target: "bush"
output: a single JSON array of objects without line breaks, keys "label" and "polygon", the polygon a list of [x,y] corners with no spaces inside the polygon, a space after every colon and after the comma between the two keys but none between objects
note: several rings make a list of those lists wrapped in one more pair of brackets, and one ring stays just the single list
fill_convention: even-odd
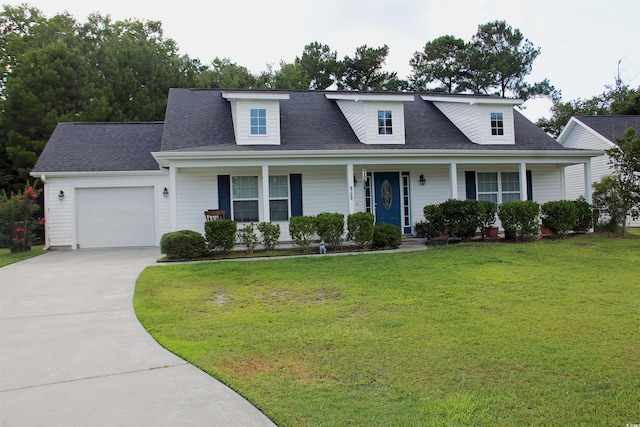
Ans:
[{"label": "bush", "polygon": [[374,230],[372,244],[373,249],[383,249],[388,248],[395,249],[401,246],[402,240],[402,231],[397,225],[381,223],[374,226]]},{"label": "bush", "polygon": [[505,235],[512,235],[515,239],[522,240],[531,239],[539,233],[539,218],[540,206],[537,202],[529,201],[510,201],[501,204],[498,209],[498,216],[502,222],[502,226],[505,230]]},{"label": "bush", "polygon": [[440,205],[444,218],[445,223],[447,226],[450,234],[464,240],[467,240],[475,236],[478,229],[482,225],[480,219],[480,213],[478,201],[474,200],[465,200],[449,199]]},{"label": "bush", "polygon": [[246,246],[248,254],[253,254],[254,251],[259,242],[259,240],[255,232],[255,227],[253,223],[247,225],[240,229],[237,233],[239,241]]},{"label": "bush", "polygon": [[0,247],[9,248],[12,253],[26,251],[30,250],[33,241],[35,237],[35,232],[36,228],[44,223],[44,219],[35,217],[39,209],[36,199],[42,190],[34,191],[33,187],[26,187],[24,191],[13,194],[9,197],[3,192],[0,193]]},{"label": "bush", "polygon": [[360,245],[366,249],[370,247],[373,239],[375,217],[372,213],[362,212],[351,214],[347,216],[347,229],[348,230],[347,239],[354,241],[358,245]]},{"label": "bush", "polygon": [[205,222],[205,237],[210,250],[229,251],[234,247],[236,240],[237,223],[232,220],[213,220]]},{"label": "bush", "polygon": [[344,232],[344,214],[340,213],[328,213],[327,212],[318,214],[315,218],[315,233],[327,244],[335,247],[340,246]]},{"label": "bush", "polygon": [[489,227],[493,227],[496,221],[496,213],[497,211],[495,203],[490,201],[478,201],[479,220],[481,225],[481,235],[482,239],[486,238]]},{"label": "bush", "polygon": [[160,247],[161,253],[165,254],[170,259],[196,259],[202,257],[206,252],[206,244],[204,238],[200,233],[190,230],[182,230],[180,231],[170,232],[163,235],[160,242]]},{"label": "bush", "polygon": [[315,217],[311,216],[296,216],[290,218],[289,225],[289,229],[290,235],[294,244],[302,249],[305,254],[309,252],[311,244],[315,235]]},{"label": "bush", "polygon": [[551,201],[544,203],[541,207],[542,224],[554,233],[563,238],[575,227],[577,220],[577,210],[574,202],[566,200],[561,200],[557,201]]},{"label": "bush", "polygon": [[262,222],[257,225],[258,232],[259,230],[262,234],[262,243],[266,251],[274,249],[279,240],[280,234],[280,225],[269,222]]},{"label": "bush", "polygon": [[430,238],[434,238],[439,237],[446,233],[446,224],[444,215],[440,205],[428,205],[423,208],[425,219],[425,224],[424,228],[426,237]]},{"label": "bush", "polygon": [[592,205],[587,202],[583,196],[580,196],[577,200],[573,201],[576,209],[577,216],[575,225],[572,230],[577,233],[585,233],[593,227],[594,213]]}]

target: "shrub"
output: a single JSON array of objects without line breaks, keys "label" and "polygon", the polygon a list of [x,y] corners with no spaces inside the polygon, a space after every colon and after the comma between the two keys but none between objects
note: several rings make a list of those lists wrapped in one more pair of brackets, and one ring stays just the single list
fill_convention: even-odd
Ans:
[{"label": "shrub", "polygon": [[356,244],[366,248],[370,247],[373,239],[375,217],[372,213],[364,212],[353,213],[347,216],[347,231],[348,229],[347,239],[354,241]]},{"label": "shrub", "polygon": [[262,222],[257,225],[258,232],[259,230],[262,234],[262,244],[266,250],[272,250],[276,245],[280,236],[280,225],[269,222]]},{"label": "shrub", "polygon": [[251,223],[241,228],[237,233],[239,241],[246,246],[248,254],[253,254],[254,251],[259,242],[259,240],[255,232],[255,227],[253,223]]},{"label": "shrub", "polygon": [[326,244],[334,246],[340,246],[344,232],[344,215],[341,213],[329,213],[325,212],[318,214],[315,218],[315,232]]},{"label": "shrub", "polygon": [[400,227],[390,224],[381,223],[374,226],[374,230],[372,244],[373,249],[383,249],[387,248],[396,249],[402,244],[402,233]]},{"label": "shrub", "polygon": [[502,226],[505,230],[505,234],[512,235],[519,240],[531,239],[539,233],[539,219],[540,206],[537,202],[529,201],[510,201],[501,204],[498,209],[498,216],[502,222]]},{"label": "shrub", "polygon": [[577,200],[573,201],[576,211],[577,216],[575,225],[572,230],[577,233],[585,233],[593,227],[594,213],[592,205],[587,202],[583,196],[580,196]]},{"label": "shrub", "polygon": [[33,187],[27,186],[24,191],[12,194],[9,198],[4,191],[0,193],[0,247],[9,248],[12,253],[26,251],[30,250],[33,241],[35,237],[35,231],[38,226],[44,224],[44,219],[35,217],[39,209],[36,199],[42,190],[35,191]]},{"label": "shrub", "polygon": [[170,232],[165,234],[161,237],[160,246],[161,253],[165,254],[170,259],[194,259],[202,257],[206,252],[206,244],[203,236],[199,233],[192,230],[182,230],[180,231]]},{"label": "shrub", "polygon": [[575,227],[577,219],[577,212],[575,204],[571,201],[565,200],[560,200],[556,201],[551,201],[544,203],[541,207],[541,212],[542,224],[554,233],[563,238]]},{"label": "shrub", "polygon": [[426,237],[429,231],[429,225],[424,221],[419,221],[414,224],[414,229],[417,237]]},{"label": "shrub", "polygon": [[302,249],[304,253],[308,253],[315,234],[315,217],[311,216],[296,216],[290,218],[289,225],[289,229],[290,235],[294,244]]},{"label": "shrub", "polygon": [[444,215],[440,205],[428,205],[423,208],[423,210],[426,222],[425,227],[424,226],[426,237],[435,238],[447,233],[446,232],[446,225]]},{"label": "shrub", "polygon": [[232,220],[213,220],[205,222],[205,237],[210,250],[218,250],[226,252],[230,250],[234,247],[236,240],[237,223]]},{"label": "shrub", "polygon": [[462,239],[467,240],[475,236],[479,227],[481,227],[479,206],[477,200],[463,200],[449,199],[440,205],[444,219],[450,234]]}]

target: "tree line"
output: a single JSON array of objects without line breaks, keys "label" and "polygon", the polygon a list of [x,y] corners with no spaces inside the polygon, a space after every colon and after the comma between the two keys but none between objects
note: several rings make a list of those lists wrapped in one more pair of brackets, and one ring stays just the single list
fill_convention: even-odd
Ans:
[{"label": "tree line", "polygon": [[384,71],[383,67],[389,52],[388,46],[372,47],[366,45],[358,46],[353,54],[340,58],[328,45],[315,41],[304,46],[302,53],[291,62],[281,61],[277,70],[269,65],[260,73],[252,75],[247,68],[228,59],[216,57],[207,65],[196,58],[179,54],[176,42],[164,36],[161,22],[136,20],[112,21],[108,15],[92,14],[82,23],[66,13],[47,18],[37,7],[23,6],[3,6],[0,26],[0,189],[10,192],[23,188],[29,180],[29,173],[58,122],[73,121],[125,122],[163,120],[169,89],[174,87],[189,88],[229,88],[314,90],[334,87],[340,90],[363,91],[434,91],[438,92],[484,94],[527,99],[538,96],[550,96],[560,106],[560,94],[547,79],[532,84],[525,80],[541,50],[503,20],[480,25],[469,43],[449,35],[428,42],[409,59],[411,73],[406,80],[398,77],[397,72]]}]

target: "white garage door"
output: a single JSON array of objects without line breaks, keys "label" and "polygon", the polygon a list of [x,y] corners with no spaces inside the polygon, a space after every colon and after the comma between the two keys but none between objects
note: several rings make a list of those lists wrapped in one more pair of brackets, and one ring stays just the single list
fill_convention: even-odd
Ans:
[{"label": "white garage door", "polygon": [[77,225],[77,242],[79,248],[131,247],[132,246],[155,246],[155,215],[153,187],[132,187],[130,188],[104,188],[78,189],[76,193]]}]

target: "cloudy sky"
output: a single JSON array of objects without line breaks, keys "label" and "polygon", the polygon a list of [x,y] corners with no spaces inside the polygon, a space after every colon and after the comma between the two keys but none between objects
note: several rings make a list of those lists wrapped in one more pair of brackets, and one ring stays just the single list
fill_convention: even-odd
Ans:
[{"label": "cloudy sky", "polygon": [[[346,55],[352,56],[358,46],[378,47],[387,44],[391,50],[385,65],[388,71],[397,71],[400,78],[405,78],[410,74],[409,60],[426,42],[448,33],[469,42],[480,24],[503,19],[542,50],[527,81],[532,82],[548,78],[555,87],[561,90],[564,101],[591,97],[602,92],[605,85],[612,84],[620,66],[620,74],[625,82],[635,87],[640,85],[640,1],[636,0],[401,0],[303,0],[269,1],[265,0],[133,1],[113,0],[109,1],[5,0],[3,4],[18,5],[25,2],[42,10],[48,18],[66,10],[80,22],[85,22],[88,15],[95,12],[110,16],[115,20],[130,18],[162,21],[165,37],[174,39],[183,53],[207,63],[216,57],[227,58],[257,74],[272,64],[276,70],[280,61],[291,62],[301,54],[305,45],[315,41],[328,45],[342,58]],[[548,113],[548,103],[529,101],[527,115],[534,120]]]}]

